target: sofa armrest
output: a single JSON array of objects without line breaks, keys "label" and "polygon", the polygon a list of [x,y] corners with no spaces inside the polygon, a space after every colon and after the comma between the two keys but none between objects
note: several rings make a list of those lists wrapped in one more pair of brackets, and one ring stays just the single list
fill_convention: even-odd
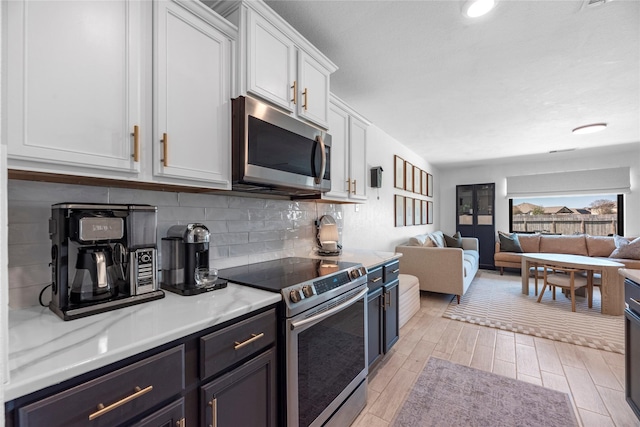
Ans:
[{"label": "sofa armrest", "polygon": [[494,254],[495,253],[499,253],[500,251],[501,246],[499,241],[496,241],[495,246]]},{"label": "sofa armrest", "polygon": [[[463,249],[459,248],[452,248],[405,246],[400,245],[395,248],[396,252],[404,254],[399,260],[401,273],[413,275],[418,277],[421,290],[462,295],[464,292],[464,287],[463,280],[464,276]],[[477,239],[471,238],[476,241],[477,245]],[[471,241],[470,245],[474,245]]]}]

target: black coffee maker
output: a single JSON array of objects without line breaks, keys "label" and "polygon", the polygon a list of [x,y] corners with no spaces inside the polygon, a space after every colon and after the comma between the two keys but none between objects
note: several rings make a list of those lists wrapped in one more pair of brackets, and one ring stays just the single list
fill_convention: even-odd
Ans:
[{"label": "black coffee maker", "polygon": [[162,238],[161,255],[162,259],[162,275],[161,288],[184,295],[190,295],[208,291],[196,286],[195,273],[196,268],[209,268],[209,253],[210,233],[205,225],[197,223],[182,225],[173,225],[167,232],[167,237]]},{"label": "black coffee maker", "polygon": [[157,207],[147,205],[124,205],[77,203],[61,203],[52,205],[49,229],[52,245],[52,299],[48,307],[65,321],[164,297],[164,293],[159,287],[156,277],[157,246],[156,241],[157,219]]}]

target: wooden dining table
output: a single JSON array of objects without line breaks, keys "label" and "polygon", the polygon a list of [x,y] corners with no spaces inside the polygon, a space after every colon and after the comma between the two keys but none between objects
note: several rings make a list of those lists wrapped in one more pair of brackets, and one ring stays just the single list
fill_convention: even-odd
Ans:
[{"label": "wooden dining table", "polygon": [[620,315],[624,314],[625,305],[624,298],[624,278],[618,272],[618,268],[625,268],[624,264],[600,258],[579,255],[548,253],[526,253],[521,256],[522,264],[521,268],[522,286],[522,293],[529,295],[529,275],[530,267],[546,265],[573,268],[584,270],[597,271],[601,272],[601,313],[609,315]]}]

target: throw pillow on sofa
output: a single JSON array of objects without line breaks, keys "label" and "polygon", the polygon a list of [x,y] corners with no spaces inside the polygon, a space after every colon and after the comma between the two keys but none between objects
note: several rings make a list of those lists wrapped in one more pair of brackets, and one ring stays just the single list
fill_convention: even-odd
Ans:
[{"label": "throw pillow on sofa", "polygon": [[445,241],[444,239],[444,235],[442,231],[435,231],[429,234],[430,239],[434,242],[436,247],[446,247]]},{"label": "throw pillow on sofa", "polygon": [[448,247],[457,248],[462,248],[462,237],[458,231],[457,233],[452,236],[449,236],[445,234],[443,234],[446,246]]},{"label": "throw pillow on sofa", "polygon": [[522,253],[523,251],[521,246],[519,242],[517,234],[515,233],[507,234],[509,233],[498,232],[498,235],[500,243],[500,252],[513,252]]},{"label": "throw pillow on sofa", "polygon": [[621,236],[614,235],[614,240],[616,248],[610,255],[611,258],[616,258],[633,259],[640,260],[640,237],[630,242],[629,240]]}]

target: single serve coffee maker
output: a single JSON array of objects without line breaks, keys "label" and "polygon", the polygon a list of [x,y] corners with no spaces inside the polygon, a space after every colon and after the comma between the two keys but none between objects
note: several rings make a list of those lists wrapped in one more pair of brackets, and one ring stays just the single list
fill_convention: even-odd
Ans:
[{"label": "single serve coffee maker", "polygon": [[165,295],[159,288],[156,277],[157,246],[156,242],[157,208],[149,205],[122,205],[100,204],[61,203],[52,206],[49,230],[52,243],[52,300],[48,307],[65,321],[161,298]]},{"label": "single serve coffee maker", "polygon": [[[218,289],[226,286],[226,281],[217,278],[216,273],[209,273],[216,270],[209,268],[209,255],[210,233],[205,225],[197,223],[171,226],[167,232],[167,237],[162,238],[161,256],[162,260],[162,273],[161,288],[182,295],[193,295]],[[197,277],[196,271],[201,271],[207,274],[206,278]]]}]

